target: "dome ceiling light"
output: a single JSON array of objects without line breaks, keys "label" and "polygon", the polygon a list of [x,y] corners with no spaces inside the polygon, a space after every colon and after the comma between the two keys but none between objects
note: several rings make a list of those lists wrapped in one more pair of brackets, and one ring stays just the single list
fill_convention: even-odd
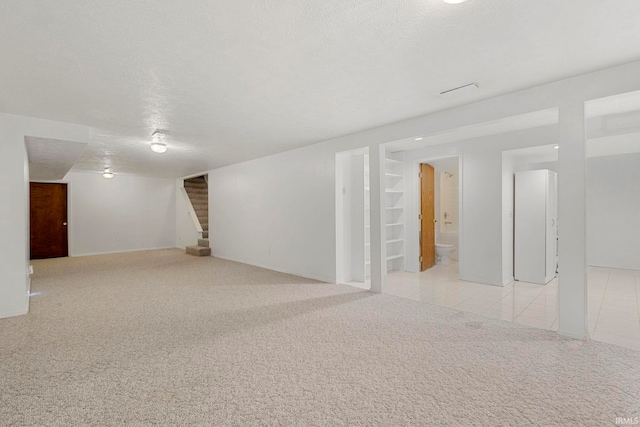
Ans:
[{"label": "dome ceiling light", "polygon": [[166,142],[163,142],[167,132],[163,130],[155,130],[152,135],[152,141],[150,145],[151,150],[157,153],[165,153],[168,149]]}]

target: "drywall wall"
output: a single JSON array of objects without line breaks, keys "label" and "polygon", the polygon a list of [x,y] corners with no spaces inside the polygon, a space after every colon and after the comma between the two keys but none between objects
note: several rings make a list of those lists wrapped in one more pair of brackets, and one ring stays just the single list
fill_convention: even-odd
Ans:
[{"label": "drywall wall", "polygon": [[[434,201],[434,207],[435,217],[437,221],[435,228],[435,239],[437,243],[444,244],[450,244],[455,246],[455,250],[451,253],[450,258],[455,261],[459,261],[459,204],[460,200],[459,185],[459,157],[452,157],[440,160],[432,161],[429,164],[434,167],[434,181],[435,186]],[[450,187],[443,187],[443,178],[442,174],[446,172],[452,173]],[[448,217],[444,219],[444,213],[448,210]],[[450,225],[446,225],[447,220],[453,223]],[[442,193],[447,190],[447,194]]]},{"label": "drywall wall", "polygon": [[514,163],[512,158],[503,154],[502,169],[502,264],[502,278],[504,286],[514,280],[514,190],[515,189],[514,174]]},{"label": "drywall wall", "polygon": [[218,169],[209,172],[210,228],[210,238],[214,243],[212,252],[214,256],[233,260],[330,282],[336,281],[335,182],[335,151],[320,144]]},{"label": "drywall wall", "polygon": [[419,244],[418,237],[419,191],[417,175],[419,163],[437,163],[437,160],[460,155],[461,163],[459,174],[461,185],[459,252],[459,274],[461,279],[487,284],[501,286],[510,282],[512,277],[512,235],[508,233],[509,224],[505,222],[505,205],[510,203],[504,196],[505,187],[503,165],[503,151],[507,150],[548,144],[557,139],[557,126],[548,126],[538,128],[467,140],[456,143],[426,147],[405,152],[405,171],[407,226],[407,271],[419,272]]},{"label": "drywall wall", "polygon": [[151,178],[117,174],[113,179],[105,179],[98,173],[85,173],[69,172],[63,180],[69,183],[69,253],[73,256],[175,247],[176,235],[176,193],[175,180],[171,179]]},{"label": "drywall wall", "polygon": [[87,142],[90,138],[90,128],[57,122],[0,113],[0,144],[3,150],[0,161],[0,234],[0,318],[28,313],[29,301],[28,295],[30,283],[28,274],[29,258],[29,199],[28,160],[24,140],[24,136],[30,136],[82,142]]},{"label": "drywall wall", "polygon": [[201,235],[196,228],[194,221],[191,215],[196,215],[184,189],[183,179],[178,179],[175,184],[176,188],[175,199],[176,197],[176,214],[175,246],[178,248],[184,249],[188,246],[197,244],[198,239]]},{"label": "drywall wall", "polygon": [[[570,104],[581,104],[585,100],[638,89],[638,83],[634,76],[640,73],[640,61],[483,101],[360,132],[284,153],[217,169],[211,172],[210,199],[215,205],[210,212],[210,226],[215,240],[213,255],[329,281],[335,281],[336,248],[335,241],[335,153],[370,146],[372,178],[378,169],[374,164],[377,157],[371,154],[382,143],[424,135],[433,135],[515,115],[524,114]],[[502,283],[502,237],[501,194],[502,182],[501,153],[498,149],[494,154],[477,152],[477,161],[470,160],[469,167],[494,164],[491,175],[471,184],[477,190],[489,183],[497,185],[497,197],[487,219],[495,233],[472,231],[476,251],[491,249],[491,273],[485,277],[492,282]],[[378,257],[378,220],[372,208],[372,284],[376,279],[383,257]],[[460,150],[452,153],[451,144],[446,144],[439,154],[443,157],[460,154]],[[485,225],[481,217],[465,220],[477,229]],[[372,207],[376,201],[377,179],[372,179]],[[574,182],[567,184],[562,191],[570,192]],[[480,240],[487,235],[495,236],[486,241]],[[585,294],[582,288],[576,295]],[[479,273],[488,273],[480,268]]]},{"label": "drywall wall", "polygon": [[[587,265],[640,270],[640,183],[640,153],[588,158],[587,163],[586,191],[587,209]],[[559,226],[562,227],[562,219]]]}]

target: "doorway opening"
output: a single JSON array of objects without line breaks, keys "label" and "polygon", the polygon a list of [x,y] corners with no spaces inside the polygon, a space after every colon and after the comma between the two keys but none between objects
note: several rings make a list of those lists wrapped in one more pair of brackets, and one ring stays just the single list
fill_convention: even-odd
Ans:
[{"label": "doorway opening", "polygon": [[413,205],[407,207],[408,212],[416,212],[413,216],[417,221],[408,221],[408,229],[412,230],[415,226],[418,236],[418,241],[408,244],[408,256],[418,261],[408,265],[408,271],[419,272],[427,270],[436,265],[453,265],[457,268],[457,264],[460,259],[460,219],[461,215],[460,156],[443,158],[419,160],[412,166],[418,177],[412,180],[415,184],[414,197],[409,203]]},{"label": "doorway opening", "polygon": [[67,184],[61,183],[42,183],[30,182],[30,259],[41,259],[63,257],[68,257],[68,247]]},{"label": "doorway opening", "polygon": [[369,185],[369,147],[336,154],[336,279],[338,283],[346,283],[366,289],[370,288],[371,259],[370,254],[370,208]]}]

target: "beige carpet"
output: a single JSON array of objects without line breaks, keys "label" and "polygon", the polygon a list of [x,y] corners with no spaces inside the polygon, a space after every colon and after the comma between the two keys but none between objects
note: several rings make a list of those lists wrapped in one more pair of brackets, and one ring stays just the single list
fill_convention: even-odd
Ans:
[{"label": "beige carpet", "polygon": [[597,342],[583,343],[559,338],[556,334],[392,296],[374,294],[346,286],[326,284],[214,258],[195,258],[174,249],[115,255],[36,261],[32,287],[31,315],[0,320],[0,424],[4,426],[218,425],[365,426],[436,426],[615,425],[616,417],[640,417],[640,352]]}]

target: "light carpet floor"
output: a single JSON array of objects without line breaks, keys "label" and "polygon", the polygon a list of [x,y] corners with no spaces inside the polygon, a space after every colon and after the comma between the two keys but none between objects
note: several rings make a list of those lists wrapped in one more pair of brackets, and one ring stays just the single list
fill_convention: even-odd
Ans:
[{"label": "light carpet floor", "polygon": [[347,286],[327,284],[219,259],[191,257],[176,249],[123,254],[35,261],[31,307],[30,315],[0,320],[0,426],[156,425],[427,426],[562,426],[615,425],[616,417],[640,417],[640,352],[603,343],[566,340],[551,331],[540,330],[397,297],[371,293]]}]

